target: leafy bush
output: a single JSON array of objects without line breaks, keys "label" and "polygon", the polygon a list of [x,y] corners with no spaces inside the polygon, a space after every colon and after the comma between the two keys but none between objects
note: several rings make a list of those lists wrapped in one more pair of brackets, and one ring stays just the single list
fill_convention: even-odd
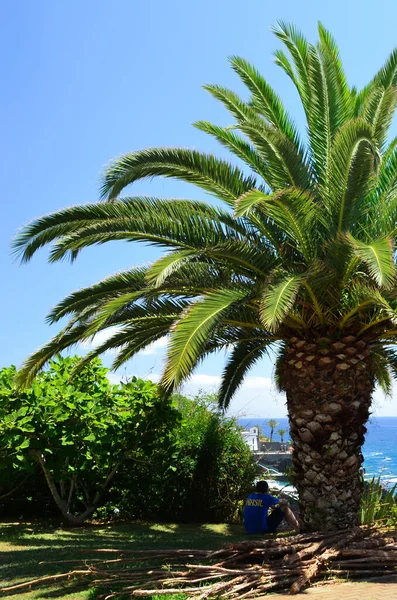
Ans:
[{"label": "leafy bush", "polygon": [[124,465],[121,475],[122,483],[118,479],[121,514],[133,518],[180,521],[185,522],[219,522],[230,521],[235,517],[239,502],[247,495],[257,472],[257,466],[248,447],[243,440],[234,420],[226,418],[216,410],[214,396],[200,395],[192,400],[179,395],[174,397],[174,401],[181,415],[180,421],[173,432],[173,441],[167,447],[163,444],[153,456],[153,461],[149,464],[141,463],[138,469],[129,469],[128,460]]},{"label": "leafy bush", "polygon": [[111,385],[106,375],[107,371],[97,359],[78,373],[73,371],[78,358],[58,358],[50,363],[49,369],[38,376],[29,388],[22,390],[15,385],[17,370],[13,367],[0,370],[0,508],[16,516],[50,516],[57,510],[72,524],[79,524],[92,515],[103,517],[114,516],[116,510],[124,518],[206,522],[228,521],[234,517],[239,503],[246,495],[256,474],[256,464],[234,420],[226,418],[217,410],[214,397],[200,395],[193,400],[175,394],[168,402],[159,397],[157,386],[149,381],[133,379],[127,384]]},{"label": "leafy bush", "polygon": [[148,381],[133,379],[127,384],[111,385],[106,376],[107,371],[97,359],[75,374],[73,370],[79,358],[59,358],[55,361],[51,361],[49,369],[38,376],[29,389],[19,390],[15,383],[16,369],[13,367],[0,371],[0,464],[3,495],[11,495],[21,479],[38,468],[42,471],[54,501],[63,516],[72,524],[79,524],[89,517],[101,503],[118,470],[125,460],[139,460],[150,455],[152,448],[157,448],[159,439],[168,436],[177,419],[178,412],[159,397],[156,385]]},{"label": "leafy bush", "polygon": [[360,521],[362,525],[368,525],[374,522],[381,522],[385,525],[397,525],[397,485],[394,485],[392,489],[386,490],[378,478],[364,483],[364,492],[361,503],[361,508]]}]

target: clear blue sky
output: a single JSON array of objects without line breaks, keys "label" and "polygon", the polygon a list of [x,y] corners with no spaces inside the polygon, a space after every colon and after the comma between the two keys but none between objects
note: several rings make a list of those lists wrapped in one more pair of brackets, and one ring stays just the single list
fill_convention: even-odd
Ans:
[{"label": "clear blue sky", "polygon": [[[0,351],[0,365],[20,364],[24,358],[57,331],[45,325],[45,315],[58,300],[68,293],[116,271],[153,260],[158,254],[153,249],[119,243],[86,250],[74,265],[63,263],[47,265],[45,250],[24,268],[11,260],[9,249],[10,239],[19,227],[34,217],[74,204],[97,201],[101,168],[113,157],[130,150],[162,145],[190,147],[222,153],[211,139],[190,126],[200,118],[227,125],[229,120],[222,107],[200,88],[203,83],[216,82],[240,90],[240,85],[227,63],[227,56],[238,54],[252,61],[276,88],[298,121],[302,123],[297,99],[287,78],[272,62],[272,52],[280,45],[269,29],[278,19],[292,21],[313,41],[316,36],[316,24],[319,19],[332,31],[340,46],[349,80],[359,86],[364,85],[397,43],[397,6],[394,0],[336,0],[327,3],[316,0],[251,1],[225,0],[167,0],[4,0],[1,4],[1,81],[3,216],[0,225],[0,256],[3,287],[0,297],[2,319]],[[278,416],[285,414],[284,402],[268,387],[273,365],[268,360],[254,369],[234,408],[249,415]],[[187,185],[158,179],[137,184],[133,192],[162,196],[203,198],[203,193]],[[161,373],[163,351],[155,348],[152,353],[136,358],[127,368],[127,372],[144,375]],[[191,391],[202,385],[213,387],[222,367],[222,357],[203,365],[190,387]],[[397,414],[397,401],[395,397],[392,401],[379,401],[378,414]]]}]

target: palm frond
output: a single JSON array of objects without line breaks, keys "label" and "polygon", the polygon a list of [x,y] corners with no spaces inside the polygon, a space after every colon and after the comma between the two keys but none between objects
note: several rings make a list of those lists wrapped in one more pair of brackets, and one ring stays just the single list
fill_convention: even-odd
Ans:
[{"label": "palm frond", "polygon": [[145,285],[145,279],[147,271],[147,267],[136,267],[127,271],[118,273],[107,278],[93,285],[81,289],[67,296],[54,307],[47,316],[47,323],[52,324],[58,321],[62,318],[73,313],[77,314],[87,308],[93,306],[95,311],[97,306],[115,297],[136,291],[143,289]]},{"label": "palm frond", "polygon": [[299,187],[303,190],[307,190],[311,188],[312,179],[310,168],[303,154],[297,149],[295,144],[279,130],[265,123],[254,123],[246,121],[239,124],[239,128],[252,142],[260,156],[267,162],[267,182],[273,190],[279,190],[289,186]]},{"label": "palm frond", "polygon": [[221,384],[218,395],[219,406],[223,409],[227,409],[234,395],[243,382],[247,373],[256,362],[266,354],[270,342],[266,340],[250,340],[244,341],[238,341],[234,348],[223,372]]},{"label": "palm frond", "polygon": [[308,50],[309,60],[309,66],[308,70],[309,76],[311,94],[310,105],[310,110],[308,116],[308,130],[313,157],[315,163],[319,181],[323,182],[327,182],[330,158],[331,144],[333,136],[338,126],[338,115],[335,109],[338,108],[332,105],[330,97],[330,91],[332,94],[332,87],[327,79],[321,55],[318,49],[310,45]]},{"label": "palm frond", "polygon": [[51,261],[60,260],[72,252],[76,255],[81,249],[94,244],[102,244],[113,240],[142,241],[164,247],[189,248],[202,244],[215,243],[234,237],[256,238],[255,228],[243,221],[234,219],[230,213],[201,202],[182,200],[162,200],[155,198],[129,198],[124,201],[119,201],[112,204],[102,204],[75,206],[38,219],[25,227],[14,240],[14,251],[21,256],[22,261],[28,261],[38,249],[55,241],[50,257]]},{"label": "palm frond", "polygon": [[332,146],[330,160],[329,183],[326,199],[326,206],[335,224],[336,232],[343,232],[354,219],[355,214],[359,213],[360,205],[359,200],[368,193],[370,184],[377,170],[380,160],[379,150],[373,139],[371,126],[363,120],[355,119],[346,122],[336,135]]},{"label": "palm frond", "polygon": [[220,319],[233,304],[242,300],[248,294],[246,289],[221,289],[208,295],[190,307],[176,325],[172,333],[169,345],[166,367],[162,379],[162,384],[166,390],[172,390],[184,379],[188,377],[196,365],[205,346],[208,338]]},{"label": "palm frond", "polygon": [[101,191],[102,197],[111,200],[116,199],[124,188],[136,181],[150,177],[159,176],[169,177],[192,183],[204,189],[209,193],[222,199],[228,204],[232,204],[236,198],[256,185],[256,180],[252,176],[246,177],[241,170],[212,155],[201,153],[197,151],[178,148],[155,148],[126,154],[113,161],[103,174]]},{"label": "palm frond", "polygon": [[389,145],[383,155],[381,164],[376,179],[376,185],[367,199],[366,207],[366,215],[367,219],[364,224],[363,229],[370,239],[379,235],[380,233],[384,235],[393,235],[396,229],[397,215],[397,137]]},{"label": "palm frond", "polygon": [[308,260],[312,257],[312,253],[310,241],[315,223],[320,223],[322,218],[312,196],[308,193],[296,188],[290,187],[271,195],[264,194],[259,190],[252,190],[238,199],[236,203],[236,217],[248,215],[255,206],[257,212],[265,219],[264,225],[266,225],[266,220],[270,218],[279,226],[293,243],[297,250]]},{"label": "palm frond", "polygon": [[350,235],[346,235],[347,239],[351,244],[353,249],[353,253],[362,261],[367,265],[370,275],[380,287],[386,288],[390,288],[395,285],[396,277],[396,270],[394,260],[394,250],[392,241],[388,238],[375,240],[370,244],[366,244],[354,238]]},{"label": "palm frond", "polygon": [[[395,347],[391,346],[389,341],[389,345],[385,346],[381,346],[380,348],[376,348],[376,352],[382,356],[388,362],[380,365],[382,371],[388,370],[389,374],[392,374],[393,379],[397,379],[397,353]],[[389,393],[386,387],[385,394]],[[378,381],[380,376],[377,376]]]},{"label": "palm frond", "polygon": [[300,91],[300,85],[298,77],[292,65],[285,52],[281,49],[277,49],[273,54],[275,63],[276,64],[281,67],[291,80],[294,84],[299,93]]},{"label": "palm frond", "polygon": [[373,374],[375,381],[383,391],[386,396],[391,396],[392,390],[392,379],[391,375],[390,366],[391,361],[385,352],[377,352],[373,351],[371,355],[371,373]]},{"label": "palm frond", "polygon": [[300,149],[279,129],[269,124],[263,119],[258,114],[253,108],[243,101],[232,91],[224,87],[213,85],[205,85],[205,89],[225,105],[235,118],[238,124],[238,128],[250,139],[259,155],[266,165],[265,180],[271,188],[276,189],[282,188],[289,184],[307,189],[310,185],[311,177],[308,165]]},{"label": "palm frond", "polygon": [[168,277],[195,256],[197,256],[197,250],[182,250],[175,252],[169,253],[163,256],[154,263],[151,266],[148,270],[146,277],[148,285],[156,287],[160,287]]},{"label": "palm frond", "polygon": [[275,27],[272,28],[274,33],[286,46],[292,58],[295,67],[293,68],[284,54],[279,51],[275,54],[278,63],[288,74],[296,85],[299,94],[305,111],[307,116],[309,114],[311,93],[308,69],[309,61],[309,45],[304,37],[294,26],[283,21],[278,21]]},{"label": "palm frond", "polygon": [[235,213],[236,217],[245,216],[249,214],[253,207],[268,200],[272,197],[270,194],[266,194],[260,190],[253,189],[244,194],[236,201],[235,208]]},{"label": "palm frond", "polygon": [[348,119],[353,118],[354,104],[354,96],[349,87],[340,57],[338,46],[330,32],[325,29],[323,25],[318,23],[319,41],[318,48],[320,55],[328,90],[328,97],[330,105],[331,133],[333,137],[339,128]]},{"label": "palm frond", "polygon": [[262,322],[269,331],[275,331],[278,326],[282,321],[292,306],[296,296],[302,283],[302,278],[298,276],[287,275],[276,284],[268,287],[265,291],[261,300],[260,313]]},{"label": "palm frond", "polygon": [[252,93],[251,104],[253,108],[266,118],[268,122],[278,129],[295,144],[298,150],[301,150],[302,146],[298,131],[294,123],[284,107],[280,98],[255,67],[247,61],[240,57],[234,56],[230,58],[231,66]]},{"label": "palm frond", "polygon": [[206,121],[199,121],[193,124],[196,128],[215,137],[222,145],[232,152],[239,158],[245,162],[250,168],[265,180],[267,179],[266,167],[265,163],[251,145],[240,136],[229,129],[226,129],[212,124]]},{"label": "palm frond", "polygon": [[[77,324],[74,327],[69,324],[59,333],[26,359],[18,373],[18,384],[23,387],[27,386],[32,382],[39,371],[46,365],[48,361],[63,350],[71,347],[79,342],[85,330],[85,324]],[[78,321],[75,318],[74,322]]]},{"label": "palm frond", "polygon": [[373,138],[381,149],[385,142],[388,130],[392,121],[396,107],[397,99],[397,89],[391,86],[387,88],[379,87],[374,88],[363,107],[361,112],[363,117],[373,128]]},{"label": "palm frond", "polygon": [[86,354],[77,364],[74,370],[75,374],[79,371],[94,358],[104,354],[109,351],[115,352],[116,356],[112,364],[112,370],[116,370],[125,362],[141,351],[168,334],[170,328],[176,319],[174,315],[163,315],[155,317],[149,317],[143,318],[137,323],[128,324],[117,329],[109,338]]},{"label": "palm frond", "polygon": [[380,87],[386,88],[397,85],[397,48],[394,48],[383,66],[379,70],[372,79],[361,91],[357,96],[356,101],[356,115],[361,114],[363,107],[367,101],[369,96],[375,88]]}]

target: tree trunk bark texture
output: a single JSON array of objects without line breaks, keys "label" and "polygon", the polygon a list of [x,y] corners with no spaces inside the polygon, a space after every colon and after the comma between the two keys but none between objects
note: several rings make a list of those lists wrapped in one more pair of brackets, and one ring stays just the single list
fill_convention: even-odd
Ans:
[{"label": "tree trunk bark texture", "polygon": [[326,337],[309,340],[293,338],[287,343],[280,375],[283,388],[286,392],[293,449],[293,475],[300,499],[300,516],[306,530],[332,530],[355,526],[358,522],[362,488],[360,469],[363,459],[361,452],[374,384],[370,366],[370,348],[366,341],[350,335],[338,340]]}]

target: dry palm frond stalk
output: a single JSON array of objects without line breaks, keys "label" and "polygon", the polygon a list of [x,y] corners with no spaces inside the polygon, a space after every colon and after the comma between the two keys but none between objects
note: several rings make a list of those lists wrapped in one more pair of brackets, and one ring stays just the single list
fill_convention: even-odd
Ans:
[{"label": "dry palm frond stalk", "polygon": [[358,527],[328,534],[302,534],[287,538],[275,538],[263,540],[252,540],[231,544],[217,551],[196,550],[192,549],[163,550],[88,549],[82,553],[91,554],[90,558],[79,557],[74,560],[59,561],[51,564],[73,563],[73,569],[67,572],[40,578],[12,586],[0,588],[0,593],[5,594],[28,588],[56,583],[63,580],[84,581],[104,593],[100,597],[105,600],[121,597],[144,597],[177,593],[183,593],[199,600],[210,598],[250,598],[275,590],[289,590],[290,594],[296,594],[308,585],[332,576],[355,578],[364,578],[375,575],[397,577],[397,529]]}]

